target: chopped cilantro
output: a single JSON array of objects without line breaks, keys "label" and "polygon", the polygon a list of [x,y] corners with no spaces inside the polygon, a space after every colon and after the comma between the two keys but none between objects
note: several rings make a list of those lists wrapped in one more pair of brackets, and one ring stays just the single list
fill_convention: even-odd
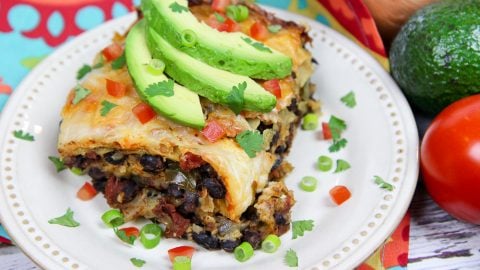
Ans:
[{"label": "chopped cilantro", "polygon": [[118,238],[124,242],[128,244],[133,245],[136,239],[135,235],[127,236],[125,231],[123,230],[118,230],[118,228],[114,228],[114,231]]},{"label": "chopped cilantro", "polygon": [[92,67],[90,65],[86,65],[86,64],[82,66],[77,72],[77,77],[76,75],[77,80],[80,80],[81,79],[87,74],[91,71],[92,71]]},{"label": "chopped cilantro", "polygon": [[296,239],[299,236],[303,236],[305,231],[312,231],[314,225],[314,221],[312,220],[300,220],[296,221],[293,221],[292,224],[292,239]]},{"label": "chopped cilantro", "polygon": [[49,156],[48,159],[53,163],[55,167],[57,172],[59,172],[65,169],[66,169],[66,167],[64,163],[60,158],[52,156]]},{"label": "chopped cilantro", "polygon": [[172,11],[173,12],[178,13],[187,12],[190,10],[186,7],[181,5],[176,2],[173,3],[169,6]]},{"label": "chopped cilantro", "polygon": [[347,127],[345,121],[337,117],[332,115],[329,120],[329,124],[328,122],[331,131],[332,137],[335,140],[340,139],[341,135],[341,134]]},{"label": "chopped cilantro", "polygon": [[133,265],[137,267],[142,267],[146,262],[143,260],[135,258],[131,258],[130,260]]},{"label": "chopped cilantro", "polygon": [[338,173],[349,169],[351,166],[347,161],[340,159],[339,158],[336,162],[336,168],[334,172],[334,173]]},{"label": "chopped cilantro", "polygon": [[346,106],[350,108],[354,108],[356,105],[357,104],[356,101],[355,93],[352,91],[349,92],[349,93],[344,96],[340,99]]},{"label": "chopped cilantro", "polygon": [[247,86],[247,82],[243,81],[245,82],[241,83],[237,86],[233,86],[232,90],[227,97],[227,101],[229,108],[237,114],[238,114],[242,111],[244,104],[244,91],[246,90]]},{"label": "chopped cilantro", "polygon": [[77,104],[91,93],[91,91],[79,85],[75,88],[75,95],[72,101],[72,104],[76,105]]},{"label": "chopped cilantro", "polygon": [[99,62],[95,64],[92,68],[92,69],[96,69],[100,68],[104,66],[104,58],[102,57],[101,56]]},{"label": "chopped cilantro", "polygon": [[151,97],[157,96],[159,95],[163,96],[170,97],[174,95],[174,82],[171,78],[167,80],[156,83],[150,84],[145,91],[146,91],[147,95]]},{"label": "chopped cilantro", "polygon": [[223,16],[216,12],[215,11],[214,15],[217,21],[222,23],[226,21],[225,17],[223,17]]},{"label": "chopped cilantro", "polygon": [[259,42],[256,42],[249,38],[243,37],[242,36],[242,40],[243,40],[248,44],[260,51],[268,52],[272,53],[272,51],[271,49],[267,47],[263,44]]},{"label": "chopped cilantro", "polygon": [[342,138],[338,140],[333,140],[333,142],[328,149],[331,153],[340,151],[341,149],[346,147],[348,141],[344,138]]},{"label": "chopped cilantro", "polygon": [[15,136],[16,138],[28,141],[35,141],[34,136],[27,132],[24,133],[22,130],[17,130],[13,131],[14,138]]},{"label": "chopped cilantro", "polygon": [[268,28],[269,32],[274,33],[278,33],[282,28],[282,26],[278,24],[273,24],[275,25],[269,25]]},{"label": "chopped cilantro", "polygon": [[112,61],[111,65],[112,69],[116,70],[120,69],[125,66],[126,62],[125,53],[122,53],[122,55],[116,59]]},{"label": "chopped cilantro", "polygon": [[289,249],[286,253],[284,258],[284,262],[287,266],[292,267],[298,267],[298,257],[296,253],[293,249]]},{"label": "chopped cilantro", "polygon": [[103,100],[101,104],[102,106],[101,111],[100,109],[101,115],[101,116],[105,116],[115,107],[119,105],[110,102],[106,100]]},{"label": "chopped cilantro", "polygon": [[52,219],[47,222],[50,224],[55,224],[68,227],[77,227],[81,224],[79,222],[75,221],[73,217],[74,213],[69,207],[66,211],[66,213],[62,216],[55,218]]},{"label": "chopped cilantro", "polygon": [[250,158],[254,158],[255,157],[257,152],[261,151],[263,148],[263,136],[257,131],[252,131],[246,130],[248,131],[244,131],[236,136],[236,140],[237,142],[244,150]]},{"label": "chopped cilantro", "polygon": [[375,184],[376,184],[381,188],[389,191],[393,191],[394,187],[393,185],[387,182],[382,178],[378,176],[374,176],[374,180]]}]

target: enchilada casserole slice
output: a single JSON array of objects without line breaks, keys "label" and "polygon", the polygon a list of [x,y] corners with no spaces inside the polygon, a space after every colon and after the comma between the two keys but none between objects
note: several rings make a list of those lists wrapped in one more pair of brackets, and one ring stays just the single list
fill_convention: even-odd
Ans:
[{"label": "enchilada casserole slice", "polygon": [[[267,46],[292,58],[292,73],[277,80],[281,92],[277,96],[277,106],[270,112],[243,111],[237,115],[228,107],[200,97],[200,102],[207,126],[211,123],[221,127],[224,133],[222,138],[212,141],[205,136],[204,131],[177,123],[159,114],[146,123],[141,123],[132,110],[143,102],[129,73],[127,66],[115,69],[107,62],[100,68],[92,70],[79,83],[82,89],[90,91],[80,102],[74,102],[76,91],[71,91],[62,112],[62,119],[58,141],[58,150],[67,167],[80,169],[91,177],[96,190],[103,193],[109,205],[122,211],[127,221],[143,217],[165,225],[165,237],[190,239],[209,249],[223,249],[230,252],[243,241],[247,241],[258,249],[262,240],[269,234],[281,235],[290,229],[290,211],[295,202],[292,192],[285,185],[284,178],[293,167],[285,160],[302,117],[308,112],[319,110],[319,104],[312,98],[314,87],[308,82],[313,71],[312,58],[304,46],[310,41],[305,27],[279,19],[252,4],[240,2],[248,7],[250,16],[238,24],[239,30],[250,36],[249,30],[255,22],[281,27],[275,33],[270,32],[262,42]],[[246,131],[258,132],[263,140],[260,151],[251,156],[238,142],[238,135]],[[199,21],[208,22],[214,13],[209,1],[189,1],[189,8]],[[106,80],[111,80],[126,86],[125,96],[115,97],[107,92]],[[116,105],[107,114],[101,113],[104,100]],[[118,35],[113,42],[123,47],[126,38]],[[255,79],[261,86],[266,81]],[[105,57],[99,54],[97,60]]]}]

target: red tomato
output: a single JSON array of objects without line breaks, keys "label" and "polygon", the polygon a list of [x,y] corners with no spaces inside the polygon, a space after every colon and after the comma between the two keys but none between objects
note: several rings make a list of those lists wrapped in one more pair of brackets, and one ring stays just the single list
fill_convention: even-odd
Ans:
[{"label": "red tomato", "polygon": [[262,23],[260,22],[256,22],[251,26],[250,31],[250,36],[255,39],[261,41],[265,40],[268,36],[268,30],[266,26]]},{"label": "red tomato", "polygon": [[180,168],[185,171],[189,171],[193,169],[197,168],[205,164],[205,162],[201,157],[190,152],[186,152],[185,154],[181,156],[179,163]]},{"label": "red tomato", "polygon": [[332,199],[337,205],[341,205],[351,197],[351,193],[347,187],[340,185],[333,187],[329,192],[330,195]]},{"label": "red tomato", "polygon": [[78,198],[81,200],[86,201],[90,200],[96,196],[97,192],[95,188],[88,182],[84,182],[86,183],[78,190],[77,194],[77,198]]},{"label": "red tomato", "polygon": [[138,238],[140,234],[140,232],[138,228],[134,227],[126,227],[128,228],[124,228],[120,229],[120,230],[124,231],[127,237],[134,236]]},{"label": "red tomato", "polygon": [[274,95],[278,98],[281,98],[282,96],[281,89],[280,85],[279,80],[275,79],[271,80],[269,80],[262,83],[262,86],[268,91]]},{"label": "red tomato", "polygon": [[480,225],[480,197],[479,193],[480,187],[480,95],[474,95],[460,100],[450,105],[437,115],[427,130],[421,148],[421,169],[425,186],[432,197],[442,208],[456,218]]},{"label": "red tomato", "polygon": [[211,142],[214,142],[222,138],[226,135],[226,131],[224,129],[217,121],[213,120],[208,122],[202,131],[202,133],[205,138]]},{"label": "red tomato", "polygon": [[120,45],[116,43],[113,43],[107,47],[103,49],[102,53],[104,57],[105,57],[107,61],[111,61],[116,59],[122,55],[123,53],[123,49]]},{"label": "red tomato", "polygon": [[212,9],[217,12],[223,13],[227,10],[226,9],[230,4],[230,0],[213,0],[212,4],[211,5]]},{"label": "red tomato", "polygon": [[241,30],[239,25],[233,20],[224,16],[225,15],[219,15],[221,16],[226,20],[223,22],[218,21],[218,20],[215,15],[212,14],[208,19],[206,22],[209,26],[221,32],[236,32]]},{"label": "red tomato", "polygon": [[114,97],[119,98],[125,96],[127,90],[127,86],[125,84],[121,83],[108,79],[106,79],[106,86],[108,94]]},{"label": "red tomato", "polygon": [[180,247],[173,248],[168,250],[169,257],[172,263],[173,263],[175,257],[180,256],[185,256],[190,258],[191,259],[195,250],[195,248],[190,246],[178,246]]},{"label": "red tomato", "polygon": [[328,123],[324,122],[322,122],[322,131],[324,139],[327,140],[332,139],[332,135],[330,127]]},{"label": "red tomato", "polygon": [[156,112],[148,105],[144,103],[139,103],[139,104],[135,106],[132,110],[132,111],[140,122],[143,124],[147,123],[148,122],[153,119],[156,115]]}]

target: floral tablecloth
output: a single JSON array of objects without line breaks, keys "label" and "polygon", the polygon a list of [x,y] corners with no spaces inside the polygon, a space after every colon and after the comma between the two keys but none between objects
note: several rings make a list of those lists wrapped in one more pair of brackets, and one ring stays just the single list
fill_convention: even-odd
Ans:
[{"label": "floral tablecloth", "polygon": [[[15,88],[28,73],[41,61],[59,46],[82,32],[93,28],[110,19],[122,16],[133,10],[140,0],[0,0],[0,112]],[[388,62],[382,42],[372,18],[361,0],[257,0],[258,3],[292,11],[316,20],[335,29],[355,41],[374,56],[388,70]],[[410,219],[408,213],[397,229],[374,254],[357,269],[405,269],[408,261],[408,247]],[[0,242],[10,243],[9,237],[0,224]]]}]

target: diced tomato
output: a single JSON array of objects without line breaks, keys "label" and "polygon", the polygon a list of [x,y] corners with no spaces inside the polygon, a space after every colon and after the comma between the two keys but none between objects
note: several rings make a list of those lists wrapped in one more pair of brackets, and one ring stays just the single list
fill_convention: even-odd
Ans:
[{"label": "diced tomato", "polygon": [[265,40],[268,36],[268,30],[266,26],[262,23],[260,22],[256,22],[251,26],[250,31],[250,36],[255,39],[261,41]]},{"label": "diced tomato", "polygon": [[138,228],[134,227],[126,227],[128,228],[124,228],[120,229],[120,230],[124,231],[127,237],[134,236],[138,238],[140,234],[140,232]]},{"label": "diced tomato", "polygon": [[106,60],[109,61],[115,60],[123,54],[123,49],[120,45],[116,43],[113,43],[107,47],[103,49],[102,53]]},{"label": "diced tomato", "polygon": [[139,103],[139,104],[135,106],[132,110],[132,111],[140,122],[143,124],[147,123],[148,122],[153,119],[156,115],[156,112],[148,105],[144,103]]},{"label": "diced tomato", "polygon": [[347,187],[345,186],[340,185],[333,187],[329,192],[332,199],[337,205],[341,205],[351,197],[351,193]]},{"label": "diced tomato", "polygon": [[225,31],[228,32],[237,32],[241,30],[240,26],[233,20],[229,18],[227,18],[224,24],[225,26]]},{"label": "diced tomato", "polygon": [[326,140],[332,139],[332,135],[330,127],[328,123],[324,122],[322,122],[322,128],[323,138]]},{"label": "diced tomato", "polygon": [[108,79],[106,79],[106,86],[108,94],[114,97],[119,98],[125,96],[127,90],[127,86],[125,84]]},{"label": "diced tomato", "polygon": [[225,22],[219,22],[215,15],[212,14],[208,19],[206,22],[209,26],[221,32],[236,32],[241,30],[239,25],[233,20],[224,16],[225,15],[219,15],[225,18]]},{"label": "diced tomato", "polygon": [[180,159],[179,164],[180,168],[185,171],[189,171],[193,169],[197,168],[205,164],[205,162],[201,157],[190,152],[186,152]]},{"label": "diced tomato", "polygon": [[195,248],[190,246],[180,246],[168,250],[169,257],[172,263],[177,256],[185,256],[190,258],[191,259],[195,250]]},{"label": "diced tomato", "polygon": [[262,83],[262,86],[268,91],[274,95],[278,98],[281,98],[282,96],[281,89],[280,85],[279,80],[275,79],[271,80],[269,80]]},{"label": "diced tomato", "polygon": [[81,200],[86,201],[90,200],[96,196],[97,192],[95,188],[88,182],[84,182],[86,183],[78,190],[77,194],[77,198],[78,198]]},{"label": "diced tomato", "polygon": [[226,131],[224,130],[223,126],[218,123],[217,121],[213,120],[209,121],[202,131],[203,136],[208,140],[211,142],[214,142],[222,138],[226,135]]},{"label": "diced tomato", "polygon": [[230,4],[230,0],[213,0],[211,6],[213,10],[217,12],[223,13],[227,10],[226,9]]}]

